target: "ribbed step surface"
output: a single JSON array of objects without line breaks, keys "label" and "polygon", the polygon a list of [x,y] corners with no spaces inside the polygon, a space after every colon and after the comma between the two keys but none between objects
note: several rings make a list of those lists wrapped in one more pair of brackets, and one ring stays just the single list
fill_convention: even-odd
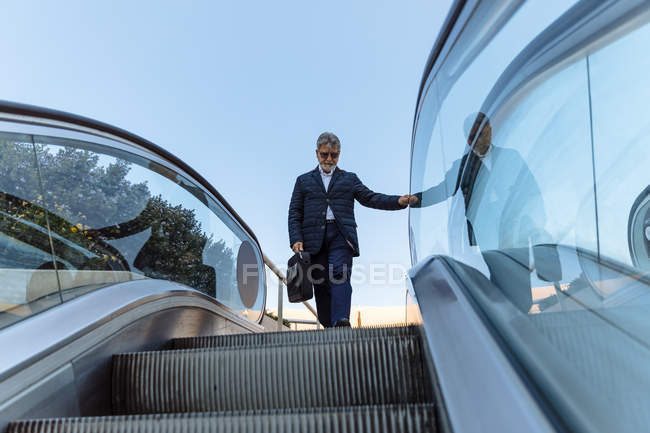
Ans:
[{"label": "ribbed step surface", "polygon": [[419,336],[370,339],[334,344],[313,344],[248,348],[199,349],[115,355],[113,359],[113,409],[116,414],[193,412],[348,406],[432,402],[430,381],[424,365],[422,345]]},{"label": "ribbed step surface", "polygon": [[304,344],[335,343],[346,341],[353,341],[370,338],[418,336],[421,326],[410,325],[412,326],[403,326],[368,328],[331,328],[324,330],[313,330],[305,331],[223,335],[202,337],[181,338],[173,340],[173,349],[190,349],[197,348],[246,346]]},{"label": "ribbed step surface", "polygon": [[22,421],[10,424],[7,433],[60,433],[66,432],[87,433],[176,432],[278,433],[282,432],[291,433],[376,433],[435,432],[435,424],[433,404],[413,405],[362,407],[346,409],[297,411],[209,413],[146,415],[137,415],[114,417],[77,418]]}]

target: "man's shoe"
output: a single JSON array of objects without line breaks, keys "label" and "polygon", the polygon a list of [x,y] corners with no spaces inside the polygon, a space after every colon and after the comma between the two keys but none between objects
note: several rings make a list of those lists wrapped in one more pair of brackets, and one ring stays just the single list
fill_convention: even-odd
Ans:
[{"label": "man's shoe", "polygon": [[332,326],[337,327],[351,327],[350,323],[348,319],[340,319]]}]

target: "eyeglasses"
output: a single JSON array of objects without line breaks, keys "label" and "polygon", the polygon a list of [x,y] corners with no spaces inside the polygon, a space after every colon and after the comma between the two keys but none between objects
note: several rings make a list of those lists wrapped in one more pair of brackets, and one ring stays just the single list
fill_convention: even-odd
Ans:
[{"label": "eyeglasses", "polygon": [[337,159],[339,155],[340,152],[319,152],[321,158],[324,159],[328,159],[329,155],[330,157],[331,155],[332,159]]}]

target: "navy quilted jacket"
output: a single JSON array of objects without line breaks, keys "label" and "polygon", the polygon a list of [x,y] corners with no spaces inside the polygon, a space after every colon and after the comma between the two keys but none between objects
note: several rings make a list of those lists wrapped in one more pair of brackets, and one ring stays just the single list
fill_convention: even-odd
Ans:
[{"label": "navy quilted jacket", "polygon": [[387,210],[397,210],[402,208],[398,203],[399,195],[387,195],[374,192],[364,186],[355,173],[349,172],[336,168],[326,192],[319,169],[315,169],[299,176],[296,181],[289,206],[288,223],[290,242],[290,247],[296,242],[303,242],[304,251],[314,254],[320,250],[324,237],[325,231],[327,206],[330,206],[335,217],[336,223],[354,252],[354,256],[359,256],[359,250],[354,211],[354,199],[366,207]]}]

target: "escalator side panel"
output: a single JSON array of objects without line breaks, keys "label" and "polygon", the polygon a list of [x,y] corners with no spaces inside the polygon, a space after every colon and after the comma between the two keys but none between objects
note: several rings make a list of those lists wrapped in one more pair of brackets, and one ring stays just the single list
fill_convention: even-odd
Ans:
[{"label": "escalator side panel", "polygon": [[[18,419],[32,419],[37,417],[111,415],[111,356],[117,351],[157,350],[167,348],[170,339],[195,335],[252,332],[256,328],[252,325],[246,327],[245,319],[238,319],[209,299],[192,291],[179,290],[179,285],[173,285],[177,292],[160,290],[173,283],[144,280],[110,287],[91,293],[3,330],[0,336],[1,347],[12,347],[16,351],[27,345],[35,347],[42,339],[38,335],[48,335],[49,346],[42,347],[15,367],[0,374],[0,431],[4,431],[9,422]],[[116,300],[128,292],[133,302],[115,310],[108,300]],[[97,316],[94,312],[99,304],[106,316]],[[150,295],[138,300],[137,293]],[[67,335],[67,328],[78,330]]]},{"label": "escalator side panel", "polygon": [[455,431],[550,432],[555,430],[498,345],[451,272],[440,258],[433,256],[424,260],[410,271],[410,277],[421,310],[425,337],[437,375],[450,422]]}]

